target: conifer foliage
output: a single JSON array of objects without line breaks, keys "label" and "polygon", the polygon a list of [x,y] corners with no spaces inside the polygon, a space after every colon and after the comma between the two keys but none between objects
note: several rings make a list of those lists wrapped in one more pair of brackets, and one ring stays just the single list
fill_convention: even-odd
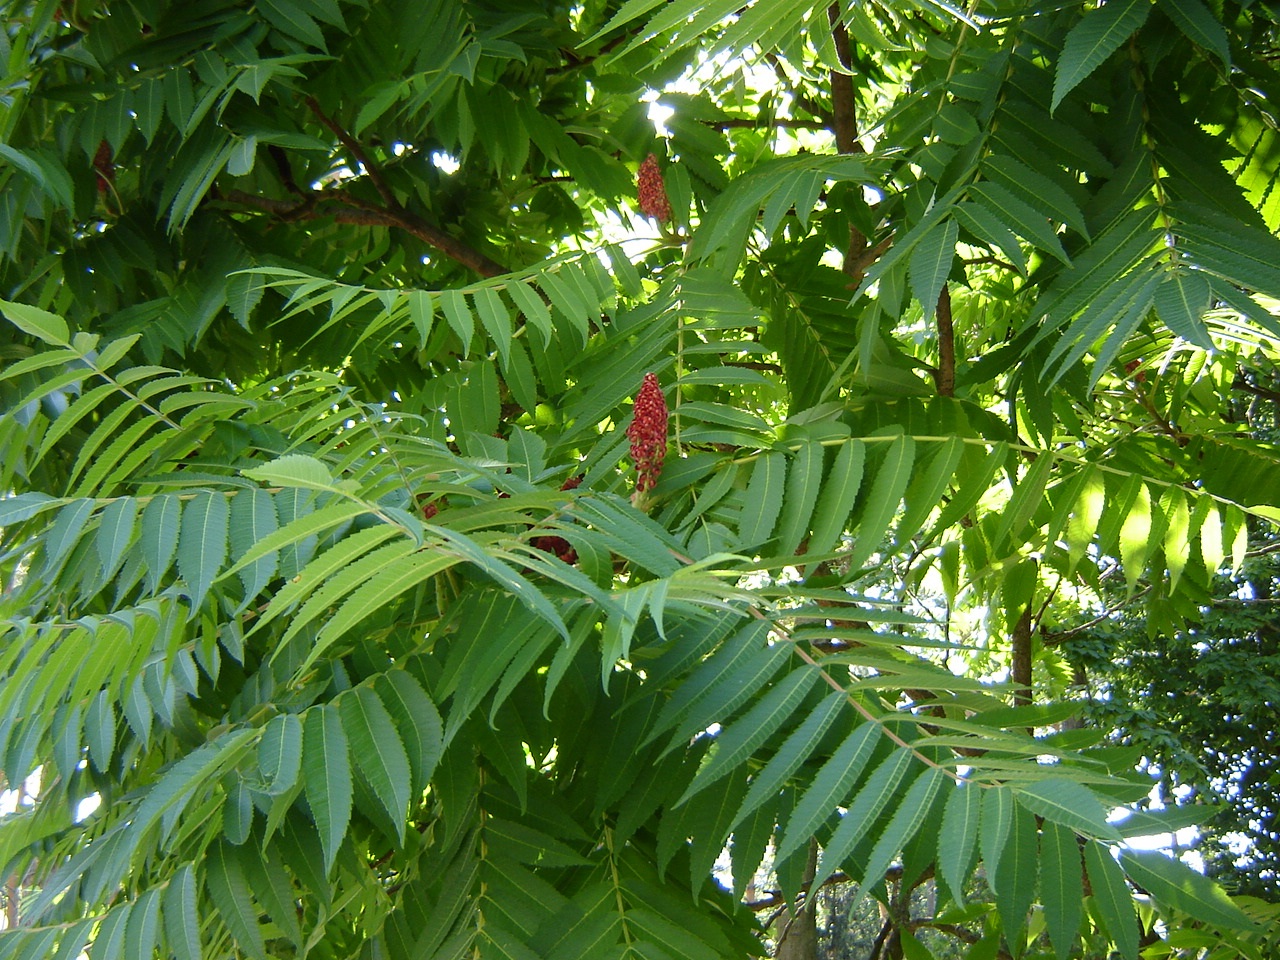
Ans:
[{"label": "conifer foliage", "polygon": [[[1235,899],[1180,862],[1126,843],[1213,812],[1113,813],[1147,797],[1138,751],[1068,721],[1077,710],[1051,628],[1123,582],[1155,633],[1195,620],[1216,572],[1244,562],[1250,526],[1280,519],[1280,454],[1223,414],[1252,371],[1273,367],[1280,337],[1280,150],[1274,9],[1259,2],[1176,0],[908,2],[562,0],[10,0],[0,37],[0,763],[6,785],[31,788],[0,828],[0,872],[22,889],[0,958],[125,958],[731,958],[768,948],[743,892],[767,857],[788,903],[837,875],[886,904],[886,941],[911,958],[948,939],[984,956],[1114,951],[1127,960],[1172,931],[1235,957],[1269,950],[1257,903]],[[937,884],[935,916],[904,909],[921,882]]]}]

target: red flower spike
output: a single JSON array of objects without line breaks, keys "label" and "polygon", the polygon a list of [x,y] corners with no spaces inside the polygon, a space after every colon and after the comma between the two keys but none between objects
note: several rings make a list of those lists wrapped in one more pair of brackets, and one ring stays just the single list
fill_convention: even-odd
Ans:
[{"label": "red flower spike", "polygon": [[96,185],[99,192],[103,193],[107,192],[110,183],[114,181],[115,175],[115,169],[113,159],[113,151],[108,141],[104,139],[99,144],[92,161],[96,174]]},{"label": "red flower spike", "polygon": [[636,485],[637,492],[643,494],[656,486],[662,467],[667,445],[668,410],[663,393],[656,376],[651,372],[645,375],[641,388],[635,400],[633,421],[626,431],[631,442],[630,453],[638,474]]},{"label": "red flower spike", "polygon": [[637,183],[638,208],[643,215],[651,217],[660,224],[672,221],[672,211],[665,188],[663,177],[655,154],[650,153],[639,168]]}]

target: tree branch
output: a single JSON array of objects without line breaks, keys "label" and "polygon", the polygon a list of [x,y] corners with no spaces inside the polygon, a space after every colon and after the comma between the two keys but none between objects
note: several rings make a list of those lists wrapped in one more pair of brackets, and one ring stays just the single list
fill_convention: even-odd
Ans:
[{"label": "tree branch", "polygon": [[[851,154],[863,152],[857,133],[857,113],[851,69],[852,55],[849,33],[840,16],[840,4],[832,3],[827,10],[838,58],[844,70],[830,70],[833,124],[837,150],[840,154]],[[861,283],[866,268],[860,263],[868,245],[868,239],[852,222],[849,227],[849,241],[845,253],[842,269],[857,284]]]},{"label": "tree branch", "polygon": [[[313,96],[307,96],[304,102],[321,123],[330,130],[373,184],[384,204],[380,209],[344,196],[327,197],[312,192],[311,196],[359,209],[363,216],[339,211],[330,214],[339,222],[372,224],[399,227],[458,263],[485,277],[492,277],[507,272],[507,268],[452,236],[401,205],[377,166],[357,140],[336,121],[327,115]],[[293,211],[295,219],[314,219],[310,211]],[[261,204],[255,203],[257,209],[269,209]]]},{"label": "tree branch", "polygon": [[1032,685],[1032,606],[1029,602],[1012,630],[1011,680],[1014,686],[1014,705],[1030,705],[1032,701],[1031,689]]},{"label": "tree branch", "polygon": [[939,295],[936,308],[939,350],[939,366],[934,372],[937,389],[940,396],[950,397],[954,396],[955,379],[955,347],[952,308],[948,285],[944,283]]}]

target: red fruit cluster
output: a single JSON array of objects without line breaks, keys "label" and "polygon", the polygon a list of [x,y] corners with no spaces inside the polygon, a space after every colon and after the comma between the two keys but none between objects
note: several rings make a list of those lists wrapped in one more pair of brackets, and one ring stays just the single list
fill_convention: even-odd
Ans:
[{"label": "red fruit cluster", "polygon": [[113,151],[108,141],[104,139],[99,144],[92,161],[96,174],[96,182],[97,190],[101,193],[106,193],[110,183],[114,181],[115,175],[115,169],[113,159]]},{"label": "red fruit cluster", "polygon": [[655,155],[651,152],[639,167],[637,183],[638,207],[642,214],[654,218],[659,224],[670,222],[672,218],[672,211],[666,192],[662,174]]},{"label": "red fruit cluster", "polygon": [[662,468],[667,442],[668,411],[663,392],[655,375],[651,372],[645,374],[641,388],[635,400],[633,421],[626,431],[631,442],[630,453],[638,474],[636,485],[637,491],[642,493],[651,490],[656,485]]}]

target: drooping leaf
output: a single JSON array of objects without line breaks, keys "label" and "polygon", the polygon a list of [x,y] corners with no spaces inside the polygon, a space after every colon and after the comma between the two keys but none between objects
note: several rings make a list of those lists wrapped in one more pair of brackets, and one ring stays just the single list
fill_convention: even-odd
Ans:
[{"label": "drooping leaf", "polygon": [[1094,71],[1143,24],[1152,6],[1147,0],[1115,0],[1087,12],[1068,34],[1055,73],[1051,110],[1056,110],[1062,99]]},{"label": "drooping leaf", "polygon": [[1120,866],[1131,879],[1149,893],[1159,903],[1173,907],[1199,920],[1231,929],[1244,930],[1254,929],[1257,924],[1230,900],[1222,889],[1202,874],[1183,863],[1158,851],[1123,849],[1120,855]]},{"label": "drooping leaf", "polygon": [[305,715],[302,768],[307,800],[315,822],[324,856],[324,868],[327,873],[332,871],[338,848],[345,838],[351,814],[354,794],[348,742],[337,707],[322,705],[309,709]]},{"label": "drooping leaf", "polygon": [[939,871],[957,903],[963,902],[964,879],[968,875],[977,845],[982,797],[982,792],[974,783],[962,783],[949,794],[938,838],[938,855]]},{"label": "drooping leaf", "polygon": [[178,543],[177,555],[178,569],[190,591],[193,612],[202,605],[215,578],[227,556],[230,510],[226,497],[222,494],[205,492],[197,495],[184,509]]},{"label": "drooping leaf", "polygon": [[818,771],[792,812],[777,848],[776,856],[780,861],[807,842],[845,799],[858,781],[864,768],[871,757],[880,735],[877,725],[869,722],[862,724],[847,736]]},{"label": "drooping leaf", "polygon": [[410,765],[405,750],[390,714],[373,690],[366,686],[362,686],[339,700],[339,714],[357,767],[386,813],[389,820],[397,829],[398,839],[403,843],[410,788]]},{"label": "drooping leaf", "polygon": [[1083,912],[1083,855],[1074,832],[1054,822],[1045,822],[1042,827],[1040,857],[1040,873],[1041,893],[1050,940],[1058,957],[1064,960],[1069,957],[1076,943]]}]

